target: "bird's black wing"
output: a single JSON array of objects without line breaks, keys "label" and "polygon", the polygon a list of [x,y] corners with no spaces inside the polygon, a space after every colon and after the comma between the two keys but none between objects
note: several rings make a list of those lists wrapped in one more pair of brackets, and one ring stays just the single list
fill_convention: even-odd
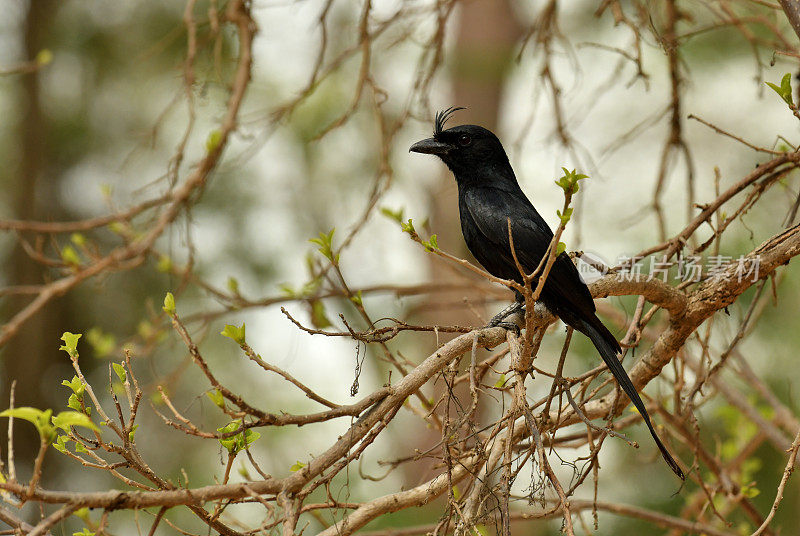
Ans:
[{"label": "bird's black wing", "polygon": [[[520,190],[511,192],[494,188],[479,188],[473,187],[462,194],[462,218],[469,218],[470,236],[465,232],[465,237],[473,254],[489,271],[500,277],[521,280],[512,256],[508,235],[508,222],[510,218],[515,250],[521,265],[529,273],[535,269],[546,252],[553,236],[553,232]],[[663,444],[654,429],[644,404],[629,377],[617,357],[621,349],[616,339],[597,317],[592,296],[567,254],[563,253],[557,257],[545,283],[541,299],[549,309],[566,323],[589,336],[617,381],[639,411],[664,458],[670,467],[681,479],[685,478],[680,467]]]},{"label": "bird's black wing", "polygon": [[[490,187],[473,187],[464,192],[462,198],[463,209],[475,224],[479,235],[467,240],[472,253],[488,270],[498,276],[521,280],[513,258],[508,237],[508,219],[510,219],[515,250],[521,265],[529,273],[535,270],[547,250],[553,236],[551,229],[520,190],[513,192]],[[546,281],[541,300],[559,316],[571,313],[583,316],[594,316],[595,308],[593,299],[574,264],[566,253],[561,253],[556,259]]]}]

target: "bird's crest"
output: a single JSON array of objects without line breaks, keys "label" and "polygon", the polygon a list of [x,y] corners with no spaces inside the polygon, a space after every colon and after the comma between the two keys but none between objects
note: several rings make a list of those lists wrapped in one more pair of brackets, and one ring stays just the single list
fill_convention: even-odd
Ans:
[{"label": "bird's crest", "polygon": [[450,107],[436,113],[435,119],[434,132],[434,138],[438,137],[442,133],[445,124],[453,114],[457,111],[465,109],[464,107]]}]

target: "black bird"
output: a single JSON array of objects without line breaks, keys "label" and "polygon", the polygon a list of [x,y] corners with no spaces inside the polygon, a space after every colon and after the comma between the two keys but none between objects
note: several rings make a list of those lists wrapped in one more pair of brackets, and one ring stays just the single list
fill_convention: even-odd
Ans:
[{"label": "black bird", "polygon": [[[524,283],[511,253],[508,235],[508,218],[511,223],[513,240],[518,260],[527,273],[534,271],[546,253],[554,233],[521,190],[500,140],[490,131],[477,125],[462,125],[444,130],[444,123],[458,108],[450,108],[436,114],[434,136],[411,145],[410,151],[435,155],[442,159],[454,175],[458,186],[459,211],[463,236],[470,251],[486,270],[497,277]],[[674,473],[684,480],[684,474],[655,432],[643,402],[617,356],[622,352],[619,343],[597,316],[593,298],[568,255],[564,252],[557,256],[543,287],[540,300],[549,310],[568,325],[589,337],[618,383],[640,413],[663,457]],[[498,315],[493,322],[496,326],[502,318]],[[521,297],[517,292],[518,305]]]}]

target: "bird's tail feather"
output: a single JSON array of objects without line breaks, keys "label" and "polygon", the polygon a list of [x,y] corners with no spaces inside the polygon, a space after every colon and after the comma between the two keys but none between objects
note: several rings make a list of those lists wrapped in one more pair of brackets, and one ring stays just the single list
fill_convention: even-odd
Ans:
[{"label": "bird's tail feather", "polygon": [[596,316],[591,320],[581,319],[581,325],[575,327],[589,337],[609,369],[620,386],[640,413],[662,455],[664,459],[674,473],[683,480],[685,477],[683,472],[657,435],[655,431],[643,402],[617,356],[622,352],[619,344],[613,335]]}]

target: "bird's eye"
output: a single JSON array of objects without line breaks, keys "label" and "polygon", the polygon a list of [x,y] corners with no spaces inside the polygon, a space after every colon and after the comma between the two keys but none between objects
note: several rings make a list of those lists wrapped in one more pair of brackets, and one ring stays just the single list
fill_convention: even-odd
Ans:
[{"label": "bird's eye", "polygon": [[459,137],[458,142],[462,147],[465,147],[471,144],[472,140],[470,136],[465,134]]}]

